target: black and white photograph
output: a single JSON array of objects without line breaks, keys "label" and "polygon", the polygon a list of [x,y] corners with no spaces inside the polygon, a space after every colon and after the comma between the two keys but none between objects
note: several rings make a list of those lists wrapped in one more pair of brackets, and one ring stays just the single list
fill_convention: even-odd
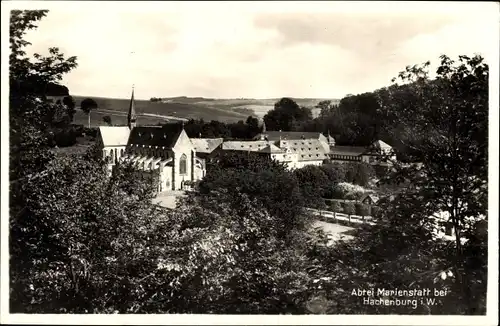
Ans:
[{"label": "black and white photograph", "polygon": [[500,3],[494,2],[424,2],[262,1],[248,2],[2,1],[1,323],[169,324],[301,324],[498,325],[498,144]]}]

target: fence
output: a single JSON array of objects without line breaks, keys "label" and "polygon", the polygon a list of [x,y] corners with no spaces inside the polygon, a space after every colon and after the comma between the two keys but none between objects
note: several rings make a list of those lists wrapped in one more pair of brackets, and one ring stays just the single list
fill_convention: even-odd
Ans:
[{"label": "fence", "polygon": [[324,210],[320,210],[312,208],[306,208],[306,210],[310,212],[319,217],[319,219],[328,222],[341,224],[349,226],[362,224],[375,225],[377,224],[371,220],[374,219],[370,216],[347,215],[343,213],[337,213],[329,211]]}]

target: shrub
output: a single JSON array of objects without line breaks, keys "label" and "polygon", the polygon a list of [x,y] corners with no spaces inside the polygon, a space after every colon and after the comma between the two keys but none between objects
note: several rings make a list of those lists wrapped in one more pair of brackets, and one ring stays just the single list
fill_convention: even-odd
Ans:
[{"label": "shrub", "polygon": [[356,214],[364,217],[365,216],[370,215],[370,213],[369,206],[362,203],[356,203],[355,207],[356,211]]}]

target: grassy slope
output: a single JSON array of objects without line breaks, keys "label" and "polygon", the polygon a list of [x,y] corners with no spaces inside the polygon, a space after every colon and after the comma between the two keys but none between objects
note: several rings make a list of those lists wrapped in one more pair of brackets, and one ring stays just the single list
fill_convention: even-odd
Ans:
[{"label": "grassy slope", "polygon": [[[259,117],[263,117],[269,110],[273,109],[274,105],[279,99],[214,99],[195,97],[175,97],[164,99],[167,101],[161,102],[151,102],[147,100],[136,100],[136,108],[138,113],[155,114],[188,118],[203,119],[206,121],[216,120],[226,122],[235,122],[239,120],[245,120],[250,114]],[[94,111],[91,116],[91,124],[95,126],[104,124],[102,118],[106,115],[110,115],[112,120],[113,124],[126,124],[127,119],[126,116],[129,104],[129,99],[119,99],[92,97],[98,104],[99,109],[118,111],[114,113]],[[154,124],[167,121],[164,119],[152,117],[141,116],[137,119],[139,124]],[[322,99],[294,99],[299,105],[313,108]],[[87,118],[85,114],[78,109],[75,118],[75,123],[87,125]],[[81,101],[87,97],[84,96],[73,96],[78,107]],[[319,110],[313,109],[313,116],[317,116]],[[335,102],[339,101],[335,99],[331,100]]]}]

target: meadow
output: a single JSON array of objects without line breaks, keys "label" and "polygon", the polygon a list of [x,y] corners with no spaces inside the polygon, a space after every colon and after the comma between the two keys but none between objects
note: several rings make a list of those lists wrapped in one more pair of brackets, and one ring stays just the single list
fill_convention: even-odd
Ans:
[{"label": "meadow", "polygon": [[[206,121],[216,120],[227,123],[236,122],[240,120],[245,121],[250,115],[261,119],[268,111],[274,108],[274,104],[279,100],[278,98],[270,99],[215,99],[196,97],[175,97],[171,98],[165,98],[160,102],[152,102],[149,100],[136,100],[136,111],[138,115],[138,123],[144,125],[154,125],[174,120],[168,117],[175,117],[187,119],[202,119]],[[102,118],[107,115],[110,116],[113,124],[126,124],[130,99],[121,99],[98,97],[90,97],[97,102],[99,109],[91,113],[91,126],[96,126],[104,124]],[[77,108],[74,123],[87,125],[87,116],[78,108],[81,102],[87,96],[77,96],[73,95]],[[323,99],[294,99],[299,105],[312,108],[313,116],[315,117],[319,114],[319,110],[313,107]],[[339,102],[334,99],[333,102]]]}]

